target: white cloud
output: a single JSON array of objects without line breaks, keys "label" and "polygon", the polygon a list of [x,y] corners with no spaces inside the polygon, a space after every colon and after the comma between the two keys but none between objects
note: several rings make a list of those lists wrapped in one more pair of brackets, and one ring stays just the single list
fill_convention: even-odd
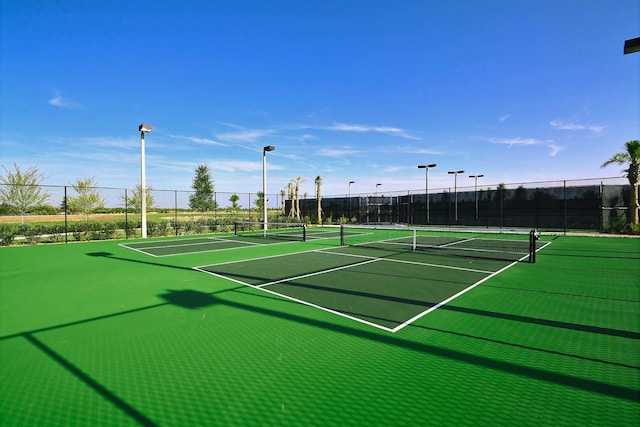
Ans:
[{"label": "white cloud", "polygon": [[395,136],[401,137],[406,139],[419,140],[422,138],[411,135],[407,133],[402,129],[393,127],[375,126],[369,126],[354,124],[337,123],[332,126],[327,127],[326,129],[335,131],[356,132],[369,132],[382,133]]},{"label": "white cloud", "polygon": [[235,142],[256,142],[260,139],[265,136],[272,135],[276,133],[273,129],[266,129],[264,130],[243,130],[235,132],[229,132],[216,135],[218,139],[222,141]]},{"label": "white cloud", "polygon": [[553,141],[549,140],[541,140],[533,138],[523,138],[517,137],[515,138],[506,139],[498,138],[488,138],[488,141],[492,143],[499,144],[509,145],[510,148],[514,145],[532,145],[547,144]]},{"label": "white cloud", "polygon": [[501,116],[497,119],[501,122],[502,122],[506,121],[509,117],[510,119],[510,114],[505,114]]},{"label": "white cloud", "polygon": [[561,151],[563,151],[566,147],[559,146],[551,144],[548,145],[548,146],[551,150],[549,154],[549,156],[553,157]]},{"label": "white cloud", "polygon": [[601,133],[604,129],[604,126],[592,125],[587,125],[565,122],[558,120],[554,120],[549,123],[552,128],[560,130],[579,131],[588,131],[593,133],[597,135]]},{"label": "white cloud", "polygon": [[422,149],[409,149],[405,152],[412,154],[417,154],[436,155],[440,155],[443,153],[440,151],[424,148]]},{"label": "white cloud", "polygon": [[125,138],[99,137],[91,137],[89,138],[83,138],[80,142],[83,147],[89,146],[110,148],[125,149],[139,149],[140,145],[140,139]]},{"label": "white cloud", "polygon": [[70,102],[63,98],[61,92],[57,90],[55,90],[52,98],[47,101],[50,105],[62,108],[81,108],[81,105],[76,103]]},{"label": "white cloud", "polygon": [[[262,162],[247,161],[237,160],[218,160],[216,161],[210,162],[212,169],[227,172],[255,172],[262,171]],[[283,168],[277,165],[270,163],[266,166],[270,170],[282,170]]]},{"label": "white cloud", "polygon": [[211,145],[225,146],[227,145],[207,138],[193,137],[178,135],[168,135],[173,138],[182,139],[193,142],[198,144]]},{"label": "white cloud", "polygon": [[356,154],[360,153],[360,151],[349,149],[333,149],[325,148],[317,151],[316,152],[317,155],[326,157],[339,158],[349,155]]}]

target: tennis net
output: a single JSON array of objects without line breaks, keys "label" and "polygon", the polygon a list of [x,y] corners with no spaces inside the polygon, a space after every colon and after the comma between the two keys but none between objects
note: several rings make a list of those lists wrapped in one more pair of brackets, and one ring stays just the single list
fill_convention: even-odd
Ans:
[{"label": "tennis net", "polygon": [[247,221],[234,221],[234,234],[238,236],[262,238],[282,240],[293,241],[306,241],[306,224],[302,223],[266,222],[266,227],[263,222]]},{"label": "tennis net", "polygon": [[445,256],[490,259],[508,261],[535,262],[538,235],[535,230],[517,231],[487,230],[479,230],[421,229],[395,228],[384,229],[376,228],[360,228],[349,226],[341,226],[340,241],[342,246],[354,246],[378,249],[388,251],[392,253],[406,251],[429,253]]}]

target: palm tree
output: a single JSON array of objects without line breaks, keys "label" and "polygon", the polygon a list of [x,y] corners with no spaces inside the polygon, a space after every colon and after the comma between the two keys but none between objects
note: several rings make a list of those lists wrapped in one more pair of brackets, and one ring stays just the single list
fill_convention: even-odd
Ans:
[{"label": "palm tree", "polygon": [[290,180],[288,183],[288,193],[289,199],[291,202],[291,206],[289,214],[290,217],[293,218],[295,217],[295,195],[294,184],[295,180]]},{"label": "palm tree", "polygon": [[640,140],[632,140],[627,142],[626,142],[624,147],[625,151],[616,154],[610,159],[603,163],[601,167],[605,167],[612,164],[627,165],[628,163],[628,168],[622,171],[627,177],[631,186],[631,194],[629,210],[629,222],[636,225],[639,223],[639,218],[638,209],[639,211],[638,183],[640,175]]},{"label": "palm tree", "polygon": [[321,200],[322,196],[321,195],[321,191],[322,177],[318,176],[315,179],[316,190],[317,212],[317,224],[321,225],[322,223],[322,215]]},{"label": "palm tree", "polygon": [[290,180],[292,181],[294,185],[294,190],[293,188],[295,200],[295,209],[294,207],[295,214],[295,218],[300,219],[301,212],[300,207],[300,186],[302,182],[306,181],[306,180],[299,176],[294,180]]}]

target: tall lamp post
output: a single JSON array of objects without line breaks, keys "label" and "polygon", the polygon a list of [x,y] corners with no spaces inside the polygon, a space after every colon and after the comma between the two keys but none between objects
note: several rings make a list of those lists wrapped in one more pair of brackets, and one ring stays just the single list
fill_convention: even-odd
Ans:
[{"label": "tall lamp post", "polygon": [[378,187],[382,185],[381,183],[377,183],[375,187],[375,195],[374,199],[377,206],[377,212],[376,210],[377,216],[377,220],[376,222],[380,223],[380,206],[381,204],[378,198]]},{"label": "tall lamp post", "polygon": [[144,124],[140,124],[138,129],[140,133],[141,139],[141,210],[141,237],[146,239],[147,235],[147,227],[146,204],[146,176],[145,153],[145,133],[149,133],[153,130],[153,126],[150,124],[146,124],[142,123]]},{"label": "tall lamp post", "polygon": [[448,174],[453,174],[454,176],[454,187],[455,207],[455,220],[457,224],[458,218],[458,213],[457,192],[457,175],[460,174],[464,173],[464,170],[460,170],[458,171],[449,171]]},{"label": "tall lamp post", "polygon": [[420,169],[425,169],[425,196],[426,200],[425,205],[426,223],[429,224],[430,222],[429,198],[428,189],[428,170],[431,168],[437,167],[437,164],[429,164],[427,165],[418,165],[419,170]]},{"label": "tall lamp post", "polygon": [[484,177],[483,173],[478,175],[470,175],[469,178],[473,178],[475,181],[474,189],[475,197],[475,216],[477,222],[479,216],[478,199],[477,186],[478,178],[480,178]]},{"label": "tall lamp post", "polygon": [[266,152],[272,151],[276,150],[274,146],[264,146],[263,149],[263,235],[266,236],[267,228],[267,209],[266,176]]},{"label": "tall lamp post", "polygon": [[355,183],[355,181],[349,181],[348,186],[348,200],[349,206],[348,210],[349,214],[349,220],[351,220],[351,185]]}]

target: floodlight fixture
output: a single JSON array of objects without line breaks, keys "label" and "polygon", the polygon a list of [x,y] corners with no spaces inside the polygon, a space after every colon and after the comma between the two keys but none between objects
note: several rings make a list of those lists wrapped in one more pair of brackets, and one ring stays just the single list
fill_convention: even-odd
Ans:
[{"label": "floodlight fixture", "polygon": [[154,127],[150,124],[146,124],[142,123],[144,124],[140,124],[138,130],[141,132],[147,133],[152,132],[153,128]]},{"label": "floodlight fixture", "polygon": [[631,39],[625,41],[624,46],[624,55],[633,53],[640,52],[640,37]]},{"label": "floodlight fixture", "polygon": [[273,146],[266,146],[262,148],[264,152],[274,151],[275,149],[275,147]]}]

